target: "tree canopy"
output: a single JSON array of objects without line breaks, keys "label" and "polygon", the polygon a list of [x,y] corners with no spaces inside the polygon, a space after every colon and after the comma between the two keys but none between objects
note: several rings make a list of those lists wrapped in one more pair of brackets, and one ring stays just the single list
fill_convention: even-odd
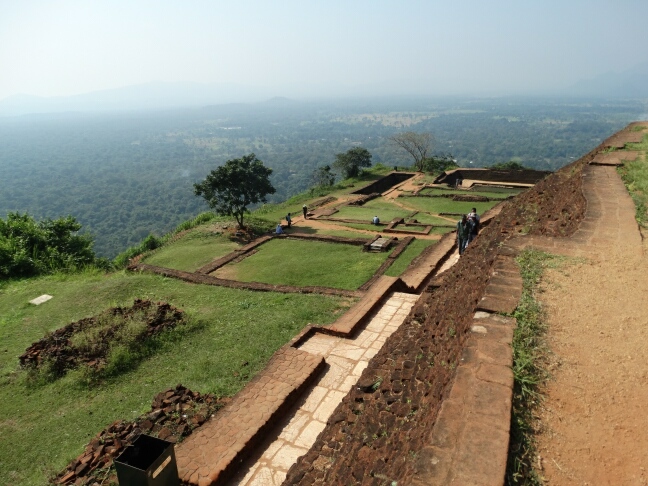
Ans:
[{"label": "tree canopy", "polygon": [[428,132],[417,133],[412,131],[404,132],[388,137],[391,143],[403,149],[413,157],[414,161],[414,167],[416,171],[423,171],[424,167],[423,165],[429,151],[432,149],[434,140],[432,134]]},{"label": "tree canopy", "polygon": [[26,277],[53,272],[61,269],[70,270],[97,263],[93,249],[93,241],[91,236],[84,234],[75,234],[81,229],[81,225],[71,216],[54,220],[48,219],[41,221],[37,221],[27,213],[23,214],[14,212],[8,214],[6,220],[0,219],[0,277]]},{"label": "tree canopy", "polygon": [[313,182],[315,186],[326,187],[332,186],[335,182],[336,177],[332,170],[330,165],[326,165],[316,169],[313,173]]},{"label": "tree canopy", "polygon": [[498,163],[486,167],[490,169],[501,170],[524,170],[528,168],[518,162],[513,161]]},{"label": "tree canopy", "polygon": [[336,159],[333,165],[334,169],[341,171],[345,178],[354,177],[358,176],[363,167],[370,167],[372,155],[366,148],[360,147],[355,147],[343,153],[336,154]]},{"label": "tree canopy", "polygon": [[225,164],[210,172],[203,182],[194,184],[195,195],[203,197],[211,208],[218,214],[232,216],[236,219],[239,228],[243,228],[244,213],[249,212],[248,206],[259,203],[267,202],[266,195],[276,193],[269,179],[272,169],[265,167],[253,152],[252,153],[241,158],[228,160]]},{"label": "tree canopy", "polygon": [[446,154],[444,155],[438,155],[425,158],[422,163],[423,169],[428,172],[435,173],[440,173],[450,169],[453,169],[458,167],[454,158],[451,154]]}]

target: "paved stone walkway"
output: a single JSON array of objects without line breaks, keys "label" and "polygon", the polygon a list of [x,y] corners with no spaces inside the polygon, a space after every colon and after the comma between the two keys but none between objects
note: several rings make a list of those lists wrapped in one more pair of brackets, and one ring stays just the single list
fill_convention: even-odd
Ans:
[{"label": "paved stone walkway", "polygon": [[263,451],[252,458],[239,474],[231,483],[241,486],[267,486],[280,485],[284,480],[288,470],[298,458],[309,450],[325,426],[327,421],[337,406],[355,384],[370,360],[379,350],[387,339],[402,323],[419,295],[395,292],[374,315],[366,326],[353,338],[349,339],[317,333],[300,345],[299,349],[324,358],[328,367],[319,380],[301,399],[262,447]]}]

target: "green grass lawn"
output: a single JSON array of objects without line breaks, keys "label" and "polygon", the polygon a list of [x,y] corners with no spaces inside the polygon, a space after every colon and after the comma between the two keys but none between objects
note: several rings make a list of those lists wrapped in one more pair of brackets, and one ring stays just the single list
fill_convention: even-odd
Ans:
[{"label": "green grass lawn", "polygon": [[274,284],[281,284],[297,286],[320,286],[347,289],[352,290],[356,289],[369,279],[387,257],[388,253],[372,253],[362,252],[362,247],[349,245],[315,241],[280,239],[274,239],[258,247],[259,251],[238,263],[225,265],[222,270],[218,270],[215,274],[242,281],[253,281]]},{"label": "green grass lawn", "polygon": [[436,243],[436,241],[418,239],[414,239],[408,246],[397,258],[393,264],[386,270],[385,275],[396,277],[401,275],[409,265],[413,259],[417,256],[426,248]]},{"label": "green grass lawn", "polygon": [[[365,224],[361,223],[348,223],[334,222],[337,224],[351,228],[356,229],[362,230],[371,231],[378,233],[386,226],[376,226],[370,223]],[[370,235],[365,234],[365,237]]]},{"label": "green grass lawn", "polygon": [[429,234],[438,234],[443,235],[450,232],[454,231],[456,228],[456,222],[455,224],[452,228],[444,227],[433,227]]},{"label": "green grass lawn", "polygon": [[465,192],[453,189],[430,188],[429,187],[420,191],[419,194],[426,195],[453,195],[462,194]]},{"label": "green grass lawn", "polygon": [[[10,485],[44,485],[49,476],[57,472],[80,453],[91,437],[115,420],[133,418],[147,410],[154,395],[162,390],[180,383],[194,390],[225,396],[234,394],[265,365],[270,356],[308,323],[330,323],[351,303],[346,299],[314,295],[255,292],[192,284],[155,275],[119,273],[107,274],[88,273],[68,276],[61,275],[3,283],[0,291],[0,483]],[[188,317],[187,324],[165,334],[157,340],[156,353],[131,370],[96,386],[87,385],[81,372],[71,372],[57,381],[38,384],[28,379],[28,373],[19,369],[17,357],[34,341],[39,339],[47,332],[115,305],[132,305],[135,298],[166,301],[184,310]],[[40,306],[31,306],[27,301],[44,293],[54,295],[53,299]]]},{"label": "green grass lawn", "polygon": [[415,219],[421,223],[427,224],[438,225],[444,225],[453,224],[453,222],[424,212],[419,212],[411,218],[407,219]]},{"label": "green grass lawn", "polygon": [[334,236],[355,239],[359,238],[368,240],[372,238],[372,236],[365,233],[350,231],[327,228],[316,228],[301,224],[298,226],[294,226],[292,230],[285,230],[287,234],[291,234],[293,232],[299,233],[314,234],[328,236]]},{"label": "green grass lawn", "polygon": [[428,232],[424,226],[418,226],[402,224],[399,224],[395,226],[395,230],[416,232],[423,234],[427,234]]},{"label": "green grass lawn", "polygon": [[436,174],[426,173],[418,177],[415,182],[416,185],[429,184],[433,183],[435,179],[440,175]]},{"label": "green grass lawn", "polygon": [[618,168],[618,170],[636,206],[636,218],[639,224],[644,228],[648,228],[648,135],[645,134],[643,143],[633,144],[628,144],[628,150],[632,150],[643,151],[643,155],[640,155],[635,161],[626,163]]},{"label": "green grass lawn", "polygon": [[403,218],[408,216],[411,212],[396,205],[388,202],[376,199],[369,202],[362,206],[344,206],[336,213],[330,216],[334,218],[353,219],[363,221],[371,222],[374,216],[378,216],[381,222],[387,223],[396,218]]},{"label": "green grass lawn", "polygon": [[226,237],[210,230],[210,225],[198,227],[177,241],[170,243],[159,249],[143,260],[143,263],[192,272],[213,260],[229,253],[240,246],[236,243],[231,241]]},{"label": "green grass lawn", "polygon": [[497,204],[497,202],[464,202],[454,201],[444,198],[432,198],[410,197],[403,197],[403,203],[419,210],[437,214],[442,213],[469,213],[474,206],[480,215]]}]

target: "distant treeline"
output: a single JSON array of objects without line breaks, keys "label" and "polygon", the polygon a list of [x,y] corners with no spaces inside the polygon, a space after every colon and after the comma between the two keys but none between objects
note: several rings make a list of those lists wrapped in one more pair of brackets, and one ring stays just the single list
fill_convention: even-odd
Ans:
[{"label": "distant treeline", "polygon": [[367,100],[332,103],[298,103],[284,100],[253,105],[231,105],[150,113],[90,115],[73,114],[0,118],[0,218],[12,211],[27,212],[39,219],[73,215],[95,239],[96,254],[111,258],[127,247],[139,244],[150,233],[161,235],[206,209],[204,202],[193,195],[193,183],[203,179],[210,170],[230,159],[252,152],[273,170],[272,182],[277,191],[271,198],[276,203],[311,186],[315,168],[334,163],[335,155],[358,145],[367,148],[373,156],[372,161],[390,166],[412,164],[408,157],[387,142],[387,138],[400,130],[431,131],[436,137],[435,153],[453,155],[461,166],[482,166],[514,160],[533,168],[554,170],[579,157],[647,109],[636,102],[523,100]]}]

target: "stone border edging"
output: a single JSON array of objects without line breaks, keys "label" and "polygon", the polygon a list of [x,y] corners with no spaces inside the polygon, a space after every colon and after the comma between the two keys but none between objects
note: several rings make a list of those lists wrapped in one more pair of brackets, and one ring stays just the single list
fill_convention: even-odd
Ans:
[{"label": "stone border edging", "polygon": [[516,323],[515,319],[481,312],[477,312],[474,317],[471,335],[466,343],[450,394],[443,402],[431,433],[428,445],[421,450],[414,467],[415,471],[411,484],[415,486],[432,485],[459,485],[492,486],[504,484],[508,451],[513,388],[512,355],[511,344]]},{"label": "stone border edging", "polygon": [[407,237],[402,240],[398,241],[396,248],[388,255],[386,259],[374,273],[371,278],[359,287],[358,290],[365,291],[369,290],[384,274],[386,271],[405,250],[414,239],[414,237]]},{"label": "stone border edging", "polygon": [[621,150],[613,152],[601,153],[597,154],[589,163],[591,165],[611,165],[615,166],[624,165],[624,162],[632,162],[636,160],[641,153],[638,151],[632,151]]},{"label": "stone border edging", "polygon": [[426,282],[434,272],[438,270],[445,261],[454,251],[456,235],[452,232],[445,235],[435,244],[429,246],[414,259],[408,268],[401,274],[400,278],[410,293],[420,293]]},{"label": "stone border edging", "polygon": [[362,299],[357,302],[335,322],[327,327],[320,327],[314,328],[319,332],[344,337],[352,335],[359,326],[366,322],[367,317],[393,292],[402,291],[403,285],[399,277],[391,277],[383,275],[372,286]]},{"label": "stone border edging", "polygon": [[642,131],[632,132],[634,131],[629,131],[630,125],[625,129],[620,131],[610,137],[603,142],[602,147],[605,148],[610,148],[623,149],[627,143],[642,143],[644,134]]},{"label": "stone border edging", "polygon": [[514,318],[500,316],[496,313],[513,313],[521,298],[523,282],[518,268],[508,247],[504,255],[498,254],[493,264],[490,277],[473,319],[470,336],[465,345],[449,396],[444,400],[426,446],[422,449],[416,463],[411,485],[420,486],[434,484],[469,484],[478,486],[503,485],[505,479],[508,450],[514,379],[512,370],[513,360],[512,339],[516,322]]},{"label": "stone border edging", "polygon": [[273,238],[273,235],[267,235],[259,238],[237,250],[234,251],[224,256],[214,260],[195,271],[195,273],[202,274],[208,274],[216,270],[247,253]]},{"label": "stone border edging", "polygon": [[257,282],[245,282],[223,279],[204,274],[194,273],[145,264],[138,264],[127,268],[131,271],[144,271],[178,279],[193,283],[249,290],[288,293],[302,293],[306,294],[313,293],[328,295],[358,298],[364,296],[365,292],[326,287],[308,286],[298,287],[286,285],[275,285]]},{"label": "stone border edging", "polygon": [[[195,433],[176,446],[176,453],[179,475],[183,483],[197,486],[212,485],[222,485],[235,473],[239,465],[263,439],[264,435],[301,395],[326,366],[323,358],[294,348],[289,345],[285,345],[273,355],[265,369],[233,397],[232,401],[219,411]],[[213,441],[216,436],[223,437],[218,441]]]},{"label": "stone border edging", "polygon": [[365,244],[367,240],[360,238],[348,238],[335,236],[321,235],[313,235],[305,233],[297,233],[286,233],[285,236],[266,235],[259,238],[239,249],[235,250],[224,256],[214,260],[195,271],[195,273],[204,274],[209,274],[242,256],[249,253],[263,244],[275,238],[290,238],[347,244],[358,246]]}]

